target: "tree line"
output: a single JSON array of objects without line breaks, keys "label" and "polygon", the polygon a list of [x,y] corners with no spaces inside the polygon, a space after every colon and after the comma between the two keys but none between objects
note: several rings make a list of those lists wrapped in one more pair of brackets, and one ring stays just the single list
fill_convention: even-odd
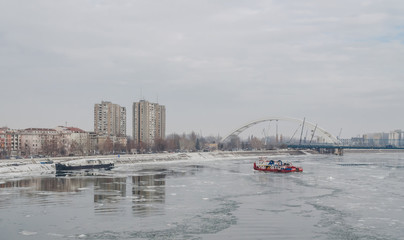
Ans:
[{"label": "tree line", "polygon": [[[220,137],[210,136],[206,137],[198,135],[195,132],[179,134],[175,133],[168,135],[165,139],[159,138],[155,139],[153,144],[141,142],[136,142],[130,137],[122,138],[127,141],[123,142],[113,137],[106,137],[104,141],[93,144],[90,140],[84,141],[70,141],[66,142],[66,138],[54,136],[46,136],[42,138],[41,150],[39,149],[34,157],[41,156],[48,156],[52,157],[61,156],[100,155],[117,154],[140,154],[166,152],[188,152],[203,151],[226,150],[234,151],[235,150],[258,150],[271,149],[283,146],[271,144],[266,144],[264,139],[251,136],[247,140],[242,140],[237,136],[233,137],[225,143],[220,143]],[[21,151],[21,155],[26,157],[34,155],[31,151],[22,144]],[[0,153],[0,158],[4,158],[11,155],[4,149]]]}]

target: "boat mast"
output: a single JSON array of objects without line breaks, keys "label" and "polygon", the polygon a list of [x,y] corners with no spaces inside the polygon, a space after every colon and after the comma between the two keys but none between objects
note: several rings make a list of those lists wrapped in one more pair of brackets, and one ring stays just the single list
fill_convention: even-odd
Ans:
[{"label": "boat mast", "polygon": [[301,145],[303,133],[305,122],[305,118],[304,118],[302,126],[301,134],[300,138],[299,145]]}]

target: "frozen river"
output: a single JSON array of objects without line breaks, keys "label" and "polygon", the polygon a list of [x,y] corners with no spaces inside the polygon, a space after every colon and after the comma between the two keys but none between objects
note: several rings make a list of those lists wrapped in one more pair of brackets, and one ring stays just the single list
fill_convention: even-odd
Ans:
[{"label": "frozen river", "polygon": [[255,172],[252,168],[255,158],[240,160],[232,159],[216,161],[169,162],[160,164],[122,165],[102,176],[82,176],[56,177],[51,175],[10,178],[0,178],[0,239],[7,239],[404,239],[404,153],[348,153],[343,156],[320,155],[284,156],[273,159],[291,160],[294,165],[303,167],[304,172],[287,174]]}]

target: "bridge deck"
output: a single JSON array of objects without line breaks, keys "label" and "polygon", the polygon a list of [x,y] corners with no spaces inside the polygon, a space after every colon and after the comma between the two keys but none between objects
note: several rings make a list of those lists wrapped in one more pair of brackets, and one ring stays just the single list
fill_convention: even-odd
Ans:
[{"label": "bridge deck", "polygon": [[342,145],[322,144],[292,144],[287,146],[290,148],[294,148],[309,149],[354,149],[404,149],[404,147],[381,146],[356,146]]}]

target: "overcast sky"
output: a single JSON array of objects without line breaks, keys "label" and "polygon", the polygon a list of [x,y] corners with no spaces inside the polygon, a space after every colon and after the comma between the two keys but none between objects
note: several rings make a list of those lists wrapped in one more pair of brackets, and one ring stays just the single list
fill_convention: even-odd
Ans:
[{"label": "overcast sky", "polygon": [[245,123],[270,116],[286,116],[308,120],[337,135],[342,127],[342,137],[350,137],[369,132],[387,131],[404,128],[404,0],[332,0],[328,1],[318,0],[241,1],[195,0],[138,1],[134,0],[67,0],[63,1],[45,0],[0,0],[0,125],[15,129],[35,127],[54,127],[65,124],[93,131],[93,105],[102,101],[110,101],[127,108],[128,135],[131,135],[132,103],[143,98],[167,106],[167,134],[195,131],[204,135],[222,135]]}]

